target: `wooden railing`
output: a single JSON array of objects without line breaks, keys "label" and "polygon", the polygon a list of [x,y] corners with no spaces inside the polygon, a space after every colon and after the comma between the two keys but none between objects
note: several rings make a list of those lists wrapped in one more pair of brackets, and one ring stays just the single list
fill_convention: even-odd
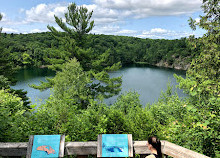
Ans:
[{"label": "wooden railing", "polygon": [[[66,142],[65,145],[65,155],[76,155],[79,157],[86,157],[89,155],[94,155],[96,158],[97,152],[97,141],[92,141],[88,142]],[[198,153],[169,142],[167,141],[161,141],[162,145],[162,153],[163,153],[165,157],[170,156],[174,158],[209,158],[206,156]],[[0,156],[3,157],[19,157],[26,156],[28,143],[27,142],[19,143],[13,143],[10,142],[6,143],[0,143]],[[147,141],[133,141],[133,148],[134,154],[139,154],[141,158],[145,157],[146,155],[150,154],[150,152],[147,147],[146,145]]]}]

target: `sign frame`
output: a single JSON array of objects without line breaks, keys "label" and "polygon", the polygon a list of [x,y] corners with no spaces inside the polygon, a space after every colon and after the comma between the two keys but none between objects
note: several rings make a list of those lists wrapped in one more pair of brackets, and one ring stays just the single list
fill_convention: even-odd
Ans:
[{"label": "sign frame", "polygon": [[[35,135],[30,135],[27,149],[27,153],[26,158],[31,158],[32,150],[33,146],[34,138]],[[64,157],[64,153],[65,139],[65,135],[60,135],[60,139],[59,152],[59,156],[58,154],[59,158]],[[45,135],[36,135],[39,136],[47,136]],[[50,135],[48,136],[52,136],[54,135]]]},{"label": "sign frame", "polygon": [[[99,133],[98,138],[97,142],[98,140],[97,147],[97,157],[99,157],[97,158],[102,157],[102,143],[103,145],[102,139],[102,135],[109,135],[107,134],[100,134]],[[133,157],[133,145],[132,134],[126,134],[128,138],[128,157]],[[118,135],[116,134],[110,134],[113,135]]]}]

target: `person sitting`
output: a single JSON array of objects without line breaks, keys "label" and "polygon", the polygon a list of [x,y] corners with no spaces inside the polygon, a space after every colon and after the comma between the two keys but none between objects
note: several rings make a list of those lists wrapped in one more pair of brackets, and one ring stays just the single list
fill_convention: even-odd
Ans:
[{"label": "person sitting", "polygon": [[147,146],[149,150],[150,150],[152,154],[144,158],[162,158],[161,146],[161,142],[160,141],[157,137],[153,136],[154,137],[149,137],[148,139]]}]

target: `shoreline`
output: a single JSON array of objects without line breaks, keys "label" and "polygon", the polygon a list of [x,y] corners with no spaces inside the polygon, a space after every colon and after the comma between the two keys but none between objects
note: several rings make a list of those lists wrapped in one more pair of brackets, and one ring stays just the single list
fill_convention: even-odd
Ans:
[{"label": "shoreline", "polygon": [[171,65],[170,65],[166,62],[161,61],[158,63],[154,64],[150,64],[146,62],[136,62],[133,64],[142,65],[148,65],[164,68],[168,68],[178,70],[182,70],[187,71],[190,67],[191,64],[190,63],[188,64],[179,63],[175,63]]}]

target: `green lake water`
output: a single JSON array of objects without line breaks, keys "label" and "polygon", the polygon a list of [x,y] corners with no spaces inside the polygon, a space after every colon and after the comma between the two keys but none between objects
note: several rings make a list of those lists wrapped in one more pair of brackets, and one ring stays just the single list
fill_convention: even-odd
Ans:
[{"label": "green lake water", "polygon": [[[161,94],[161,90],[166,91],[168,80],[172,84],[174,91],[177,84],[175,79],[173,76],[174,73],[183,77],[185,77],[185,71],[180,71],[172,69],[161,68],[150,66],[143,66],[131,65],[122,68],[119,70],[110,74],[111,77],[122,76],[123,83],[122,84],[122,90],[120,94],[126,91],[135,91],[140,94],[140,98],[142,105],[146,105],[147,102],[151,104],[157,100]],[[56,73],[46,68],[43,69],[39,68],[30,68],[28,69],[23,69],[19,70],[15,77],[18,81],[16,85],[11,88],[18,89],[23,89],[28,92],[27,95],[33,103],[40,104],[40,100],[44,102],[51,94],[50,90],[42,91],[37,90],[29,87],[29,84],[35,84],[39,85],[41,80],[45,82],[45,77],[53,77]],[[114,96],[114,97],[107,99],[105,103],[111,104],[115,102],[118,96]],[[182,93],[182,90],[176,89],[179,96],[184,98],[186,95]]]}]

